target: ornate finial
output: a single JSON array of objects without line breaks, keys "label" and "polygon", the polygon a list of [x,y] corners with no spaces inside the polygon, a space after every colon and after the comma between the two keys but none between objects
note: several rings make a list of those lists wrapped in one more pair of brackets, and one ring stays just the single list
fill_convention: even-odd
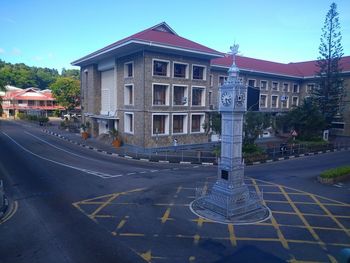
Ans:
[{"label": "ornate finial", "polygon": [[233,56],[237,56],[235,55],[238,54],[239,50],[238,52],[239,46],[239,45],[235,43],[234,42],[233,46],[230,47],[231,52],[230,52]]},{"label": "ornate finial", "polygon": [[229,79],[231,76],[231,79],[236,78],[237,78],[239,70],[237,66],[236,65],[236,56],[238,53],[239,45],[235,43],[230,47],[231,52],[228,53],[232,54],[233,59],[232,64],[229,70]]}]

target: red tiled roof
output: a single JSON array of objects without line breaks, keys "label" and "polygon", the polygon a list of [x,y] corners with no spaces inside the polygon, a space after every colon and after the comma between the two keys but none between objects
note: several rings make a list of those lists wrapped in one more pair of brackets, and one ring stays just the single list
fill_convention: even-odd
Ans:
[{"label": "red tiled roof", "polygon": [[88,59],[99,54],[126,43],[129,41],[138,41],[145,42],[148,44],[165,45],[163,46],[184,49],[191,51],[205,53],[210,54],[214,56],[223,56],[223,53],[219,52],[215,50],[187,39],[179,36],[164,22],[157,25],[147,29],[125,38],[105,47],[79,59],[71,63],[74,64],[78,63],[83,60]]},{"label": "red tiled roof", "polygon": [[[19,100],[36,100],[49,101],[53,101],[55,100],[52,95],[52,93],[46,92],[43,93],[43,92],[38,91],[31,88],[28,88],[23,90],[7,91],[3,97],[3,100],[14,100],[12,99]],[[36,95],[25,96],[29,93],[35,94]]]},{"label": "red tiled roof", "polygon": [[[268,61],[246,57],[241,56],[237,56],[236,61],[238,67],[243,70],[263,72],[264,73],[268,73],[284,75],[299,77],[314,76],[318,70],[316,61],[311,61],[292,63],[287,63],[289,64]],[[232,64],[232,55],[228,55],[222,58],[218,58],[211,60],[211,65],[215,66],[230,67]],[[350,71],[350,56],[346,56],[341,59],[340,64],[343,71]]]}]

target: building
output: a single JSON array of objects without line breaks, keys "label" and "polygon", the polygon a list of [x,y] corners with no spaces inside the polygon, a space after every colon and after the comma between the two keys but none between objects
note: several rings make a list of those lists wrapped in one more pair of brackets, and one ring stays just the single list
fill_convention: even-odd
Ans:
[{"label": "building", "polygon": [[17,115],[17,113],[24,113],[32,115],[38,115],[51,116],[55,110],[61,111],[65,109],[56,103],[55,99],[52,95],[51,90],[41,90],[34,88],[21,89],[11,86],[5,86],[6,91],[1,94],[0,95],[2,99],[3,117],[7,118],[11,118]]},{"label": "building", "polygon": [[[232,62],[232,57],[179,36],[176,32],[163,22],[155,26],[123,39],[79,59],[71,64],[81,68],[81,100],[84,121],[89,121],[92,125],[93,135],[98,136],[114,128],[118,130],[124,142],[130,144],[142,147],[171,146],[176,138],[178,144],[190,144],[208,142],[209,138],[202,125],[207,122],[209,112],[217,110],[217,104],[218,88],[223,82],[227,76],[227,71]],[[293,105],[298,105],[314,85],[314,77],[312,73],[315,62],[308,62],[284,64],[243,57],[237,57],[237,63],[241,71],[242,82],[261,89],[260,102],[260,107],[262,111],[280,112],[289,110]],[[346,74],[350,73],[350,57],[345,57],[344,61]],[[344,120],[344,134],[348,126],[349,120]]]}]

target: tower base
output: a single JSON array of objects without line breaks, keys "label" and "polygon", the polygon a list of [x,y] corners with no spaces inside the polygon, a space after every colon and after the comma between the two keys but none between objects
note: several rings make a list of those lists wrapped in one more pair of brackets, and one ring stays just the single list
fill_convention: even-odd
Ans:
[{"label": "tower base", "polygon": [[202,194],[194,201],[189,205],[192,212],[199,216],[216,222],[228,224],[251,224],[264,221],[270,218],[271,214],[270,209],[263,204],[262,197],[256,193],[249,190],[245,184],[233,187],[228,184],[217,181],[212,188],[210,192],[206,194]]}]

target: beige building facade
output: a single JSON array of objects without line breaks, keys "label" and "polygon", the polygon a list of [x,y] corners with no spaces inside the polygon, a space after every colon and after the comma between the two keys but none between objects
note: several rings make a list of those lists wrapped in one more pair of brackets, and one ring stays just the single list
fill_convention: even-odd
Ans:
[{"label": "beige building facade", "polygon": [[[211,139],[204,129],[203,124],[209,121],[209,113],[217,110],[218,100],[218,89],[227,76],[227,71],[232,61],[232,57],[178,36],[165,22],[126,38],[71,63],[81,67],[81,94],[82,108],[84,121],[88,121],[92,124],[93,136],[98,136],[105,133],[114,128],[118,130],[124,143],[146,148],[168,146],[173,145],[176,139],[177,145],[203,143],[207,142]],[[260,89],[260,111],[281,112],[290,110],[293,105],[299,105],[304,97],[308,95],[308,88],[312,88],[312,79],[308,80],[301,74],[299,69],[290,69],[289,64],[284,64],[264,61],[242,57],[237,57],[237,63],[241,71],[242,81],[248,85]]]}]

